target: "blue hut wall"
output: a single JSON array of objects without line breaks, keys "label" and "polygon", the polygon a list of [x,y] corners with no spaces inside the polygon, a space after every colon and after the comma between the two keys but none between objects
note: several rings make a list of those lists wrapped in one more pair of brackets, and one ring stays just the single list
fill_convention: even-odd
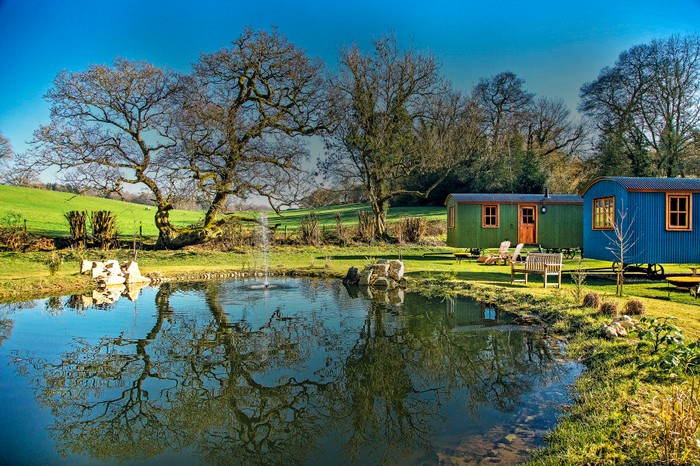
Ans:
[{"label": "blue hut wall", "polygon": [[601,180],[593,185],[585,192],[584,197],[583,227],[584,235],[584,244],[583,248],[585,257],[594,259],[614,261],[614,257],[607,247],[613,244],[611,238],[615,238],[612,230],[593,230],[593,212],[592,207],[594,199],[599,198],[613,196],[615,197],[615,207],[616,211],[620,209],[623,202],[627,209],[630,203],[627,197],[627,192],[619,183],[609,180]]},{"label": "blue hut wall", "polygon": [[608,248],[616,245],[614,232],[610,230],[592,230],[592,209],[593,199],[602,197],[615,196],[616,222],[620,222],[620,211],[624,208],[627,212],[626,224],[630,227],[634,244],[625,254],[625,262],[645,264],[662,263],[700,263],[700,208],[700,193],[692,193],[692,231],[666,231],[666,192],[627,192],[618,182],[611,180],[601,180],[590,187],[584,195],[584,251],[587,258],[613,261],[617,260]]}]

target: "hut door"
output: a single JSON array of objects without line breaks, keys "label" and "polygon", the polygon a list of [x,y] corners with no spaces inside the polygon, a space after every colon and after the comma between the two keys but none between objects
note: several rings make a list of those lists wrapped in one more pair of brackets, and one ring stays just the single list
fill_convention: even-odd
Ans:
[{"label": "hut door", "polygon": [[532,205],[528,206],[522,204],[519,208],[518,237],[518,242],[528,244],[537,244],[537,207]]}]

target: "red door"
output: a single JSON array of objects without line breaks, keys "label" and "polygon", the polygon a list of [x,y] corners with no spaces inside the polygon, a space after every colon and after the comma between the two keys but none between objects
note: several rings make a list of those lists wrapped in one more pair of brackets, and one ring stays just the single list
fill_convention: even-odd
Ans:
[{"label": "red door", "polygon": [[526,244],[537,244],[537,207],[528,205],[520,205],[519,208],[518,237],[518,242]]}]

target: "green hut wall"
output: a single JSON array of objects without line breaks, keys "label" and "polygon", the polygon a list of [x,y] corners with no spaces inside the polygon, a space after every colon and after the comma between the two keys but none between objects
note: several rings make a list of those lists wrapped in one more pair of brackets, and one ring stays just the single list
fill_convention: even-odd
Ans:
[{"label": "green hut wall", "polygon": [[[499,205],[499,226],[495,228],[482,228],[482,203],[457,203],[454,198],[448,198],[447,204],[448,212],[450,207],[455,207],[455,223],[454,228],[447,228],[447,244],[452,247],[467,248],[497,248],[502,241],[509,240],[514,246],[518,241],[518,227],[519,203],[504,203],[486,202],[487,205]],[[583,244],[583,204],[562,204],[547,202],[534,203],[526,200],[521,204],[537,205],[537,242],[544,248],[581,248]],[[542,205],[546,206],[546,213],[541,214]]]}]

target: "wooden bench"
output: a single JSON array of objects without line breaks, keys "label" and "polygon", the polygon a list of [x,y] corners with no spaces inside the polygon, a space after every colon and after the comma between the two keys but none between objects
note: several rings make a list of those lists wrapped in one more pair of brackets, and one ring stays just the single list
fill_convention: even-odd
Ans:
[{"label": "wooden bench", "polygon": [[548,284],[548,276],[558,276],[558,286],[561,287],[562,273],[562,253],[528,253],[524,262],[516,263],[511,263],[511,283],[515,282],[515,273],[524,273],[524,282],[527,283],[529,274],[543,275],[544,280],[544,287],[546,288]]}]

